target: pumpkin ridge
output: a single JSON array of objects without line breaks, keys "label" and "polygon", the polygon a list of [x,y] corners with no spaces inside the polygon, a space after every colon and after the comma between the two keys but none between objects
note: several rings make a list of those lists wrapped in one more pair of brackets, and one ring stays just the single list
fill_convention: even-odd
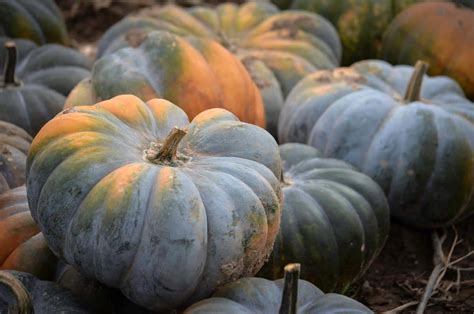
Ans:
[{"label": "pumpkin ridge", "polygon": [[[363,244],[364,232],[364,227],[360,219],[353,208],[351,202],[337,192],[331,189],[326,185],[320,184],[309,190],[306,186],[302,186],[301,189],[309,194],[320,193],[320,195],[313,195],[320,198],[318,202],[321,206],[321,207],[325,212],[331,225],[340,226],[339,218],[330,214],[331,212],[325,202],[326,200],[333,201],[337,201],[339,205],[343,205],[347,208],[348,207],[353,209],[352,211],[347,211],[346,214],[350,214],[350,218],[356,218],[356,221],[350,220],[353,224],[351,224],[352,235],[354,238],[349,239],[347,235],[341,234],[341,231],[338,232],[337,228],[333,228],[340,256],[351,259],[364,256],[365,254],[360,251],[360,246],[352,246],[351,243],[358,244]],[[359,270],[359,267],[350,262],[346,264],[346,268],[339,268],[338,280],[344,279],[342,288],[345,288],[345,285],[350,283],[352,278],[352,274],[355,270]],[[340,244],[349,244],[349,248],[346,246],[343,250]],[[335,214],[342,214],[345,210],[341,210]],[[323,192],[327,199],[321,199]]]},{"label": "pumpkin ridge", "polygon": [[[368,230],[366,220],[362,218],[362,213],[364,209],[358,209],[360,206],[354,204],[352,198],[358,198],[363,201],[366,208],[370,208],[370,204],[366,198],[362,195],[358,193],[350,187],[344,185],[338,182],[331,180],[320,180],[326,183],[330,187],[336,189],[338,196],[346,200],[351,205],[352,211],[356,213],[357,218],[362,226],[362,241],[364,249],[360,248],[363,250],[363,256],[360,267],[360,271],[361,271],[370,265],[370,257],[376,256],[375,254],[377,246],[380,245],[379,240],[379,236],[376,230],[379,230],[379,226],[378,221],[376,216],[374,216],[374,234],[376,234],[375,239],[376,239],[373,243],[369,243]],[[367,248],[369,246],[366,244],[373,244],[373,247]],[[348,194],[353,194],[349,198]]]},{"label": "pumpkin ridge", "polygon": [[146,209],[143,220],[142,225],[140,229],[139,241],[135,247],[135,252],[133,255],[132,262],[128,264],[127,270],[123,272],[119,279],[120,285],[120,289],[122,289],[125,281],[134,265],[137,255],[139,252],[139,248],[143,238],[143,234],[145,229],[144,226],[146,223],[147,219],[146,219],[149,213],[150,209],[150,204],[152,195],[152,191],[156,188],[156,179],[159,175],[161,169],[153,166],[151,171],[155,172],[153,175],[154,179],[153,179],[148,192],[148,196],[146,205]]},{"label": "pumpkin ridge", "polygon": [[[48,192],[43,189],[48,188],[48,183],[52,180],[51,178],[54,173],[60,171],[59,167],[63,166],[67,162],[71,160],[74,155],[84,154],[85,153],[77,150],[66,158],[65,158],[58,164],[54,168],[48,175],[46,180],[41,187],[40,191],[38,192],[38,196],[37,200],[39,205],[44,198],[44,194]],[[116,162],[116,164],[107,171],[107,175],[111,173],[124,165],[129,161],[125,160],[121,160],[120,162]],[[34,213],[35,221],[40,221],[36,214],[37,213],[36,209],[30,208],[33,216]],[[82,203],[87,195],[91,190],[90,188],[86,193],[82,193],[80,203]],[[104,177],[99,177],[101,178],[95,180],[95,183],[91,185],[94,186]],[[76,207],[74,212],[74,216],[78,211],[79,207]],[[94,157],[93,154],[88,154],[90,158]],[[64,247],[60,247],[61,253],[64,249]],[[95,147],[89,150],[95,150]],[[43,229],[44,227],[42,224],[41,226]],[[65,234],[63,233],[61,237]],[[66,227],[69,228],[70,226]]]},{"label": "pumpkin ridge", "polygon": [[384,128],[390,123],[390,119],[395,115],[399,107],[396,104],[392,106],[392,107],[385,115],[373,133],[368,146],[365,150],[365,153],[362,158],[362,162],[360,163],[361,167],[361,169],[365,169],[367,165],[369,156],[375,141],[374,141],[376,137],[380,132],[383,128]]}]

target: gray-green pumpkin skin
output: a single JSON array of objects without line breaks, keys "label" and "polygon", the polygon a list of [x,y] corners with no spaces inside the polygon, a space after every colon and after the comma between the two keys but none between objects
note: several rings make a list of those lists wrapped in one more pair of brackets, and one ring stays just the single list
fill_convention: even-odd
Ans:
[{"label": "gray-green pumpkin skin", "polygon": [[405,102],[403,95],[413,70],[410,66],[392,66],[382,61],[370,60],[356,63],[349,68],[342,68],[332,71],[320,71],[308,76],[295,87],[288,98],[280,118],[279,135],[281,141],[307,143],[320,150],[324,156],[345,160],[373,178],[384,190],[388,199],[392,215],[405,223],[420,227],[437,227],[449,225],[466,217],[474,211],[474,204],[472,199],[474,184],[474,161],[473,157],[474,135],[474,105],[465,98],[459,84],[446,77],[424,77],[421,92],[421,101]]},{"label": "gray-green pumpkin skin", "polygon": [[[184,314],[230,313],[241,314],[267,314],[279,312],[283,291],[283,279],[272,281],[261,278],[243,278],[235,282],[228,284],[216,292],[212,298],[199,302],[186,309]],[[371,310],[362,304],[346,296],[331,293],[325,294],[318,288],[309,282],[302,280],[298,280],[298,294],[297,313],[302,314],[308,314],[325,313],[323,314],[349,313],[358,314],[373,313]]]},{"label": "gray-green pumpkin skin", "polygon": [[284,200],[280,230],[268,263],[266,263],[258,275],[271,279],[281,278],[283,274],[283,266],[293,261],[298,261],[302,266],[301,278],[311,282],[326,292],[334,291],[343,292],[353,281],[360,278],[380,252],[388,236],[390,221],[390,213],[387,201],[381,188],[369,177],[345,162],[335,159],[323,158],[318,150],[308,145],[296,143],[289,143],[280,146],[283,169],[283,189]]},{"label": "gray-green pumpkin skin", "polygon": [[53,0],[0,0],[0,7],[0,36],[5,36],[13,38],[22,38],[31,40],[39,44],[52,43],[67,44],[68,40],[67,32],[61,12]]},{"label": "gray-green pumpkin skin", "polygon": [[[33,305],[34,313],[39,314],[62,313],[84,314],[91,312],[79,302],[68,289],[63,288],[52,282],[42,281],[27,273],[15,271],[5,271],[19,280],[29,293]],[[16,303],[13,296],[7,288],[0,283],[0,313],[7,313],[8,306]]]},{"label": "gray-green pumpkin skin", "polygon": [[[18,125],[30,134],[34,136],[42,126],[63,108],[67,96],[74,86],[90,74],[89,70],[91,66],[90,61],[78,51],[55,44],[50,44],[39,46],[28,40],[18,39],[14,41],[17,48],[17,59],[15,75],[16,83],[5,85],[4,78],[0,76],[0,119]],[[7,52],[3,45],[11,39],[0,37],[0,69],[4,69],[7,58]]]},{"label": "gray-green pumpkin skin", "polygon": [[[279,228],[281,199],[281,190],[278,178],[281,173],[281,162],[276,143],[269,133],[259,127],[241,122],[230,112],[220,109],[207,110],[195,117],[191,123],[182,109],[164,100],[155,99],[146,103],[131,95],[122,95],[93,106],[75,107],[54,118],[36,136],[29,153],[27,191],[32,215],[38,223],[51,250],[89,278],[94,278],[108,286],[118,288],[133,302],[153,310],[168,310],[187,306],[210,295],[217,287],[241,277],[254,275],[269,256]],[[176,159],[171,161],[154,159],[148,155],[152,148],[162,144],[170,131],[175,126],[189,130],[179,143]]]},{"label": "gray-green pumpkin skin", "polygon": [[282,11],[269,2],[257,1],[250,1],[241,5],[233,3],[222,3],[215,7],[197,6],[187,9],[169,5],[134,13],[115,24],[103,36],[98,45],[98,56],[102,57],[130,45],[130,38],[139,33],[146,33],[156,30],[167,31],[186,38],[195,37],[212,39],[219,42],[237,56],[246,67],[260,90],[264,101],[267,124],[267,130],[276,138],[279,113],[286,97],[293,86],[306,75],[318,69],[331,69],[339,65],[342,50],[338,34],[332,24],[322,17],[314,13],[296,10]]}]

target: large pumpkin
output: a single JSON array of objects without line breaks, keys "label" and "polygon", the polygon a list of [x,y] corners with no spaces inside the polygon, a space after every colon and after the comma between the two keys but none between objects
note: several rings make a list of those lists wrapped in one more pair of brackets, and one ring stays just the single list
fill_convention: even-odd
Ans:
[{"label": "large pumpkin", "polygon": [[348,164],[339,160],[322,158],[321,153],[311,146],[295,143],[280,145],[280,152],[284,171],[282,179],[284,200],[280,230],[269,261],[258,274],[271,279],[281,278],[283,274],[283,266],[292,261],[299,261],[302,266],[302,278],[313,283],[324,291],[345,291],[348,286],[365,272],[382,248],[388,235],[390,218],[390,213],[383,191],[372,179],[356,170]]},{"label": "large pumpkin", "polygon": [[27,155],[32,138],[22,129],[8,122],[0,121],[0,194],[10,189],[24,184],[26,180],[25,176],[26,162]]},{"label": "large pumpkin", "polygon": [[91,78],[84,81],[73,90],[66,103],[66,108],[78,105],[91,105],[101,100],[107,99],[120,94],[133,94],[145,100],[161,97],[169,99],[178,105],[192,118],[204,110],[217,107],[226,109],[237,115],[241,120],[261,126],[265,126],[264,108],[260,94],[248,73],[240,62],[224,48],[216,42],[208,39],[196,39],[191,42],[186,41],[179,37],[166,32],[157,31],[146,35],[138,41],[136,48],[124,48],[97,61],[93,69]]},{"label": "large pumpkin", "polygon": [[392,66],[382,61],[367,61],[354,64],[351,68],[341,68],[334,71],[321,71],[308,76],[295,87],[288,99],[281,116],[279,132],[281,141],[307,143],[318,149],[326,156],[345,160],[373,178],[383,189],[387,195],[392,215],[398,219],[410,224],[422,227],[446,226],[462,219],[473,212],[474,166],[473,150],[474,142],[474,105],[465,98],[459,84],[446,77],[432,77],[422,76],[427,66],[420,62],[415,70],[408,66]]},{"label": "large pumpkin", "polygon": [[281,191],[278,178],[281,173],[281,163],[276,142],[266,131],[256,126],[240,122],[234,115],[224,109],[214,109],[201,112],[190,124],[184,111],[165,100],[156,99],[145,103],[132,95],[122,95],[93,106],[74,107],[60,114],[43,127],[32,143],[27,164],[27,186],[30,209],[34,218],[38,223],[52,251],[85,275],[112,287],[120,288],[125,295],[138,304],[154,310],[180,307],[208,296],[217,287],[242,276],[255,274],[270,254],[279,227]]},{"label": "large pumpkin", "polygon": [[[391,24],[384,36],[383,47],[383,59],[395,64],[412,64],[420,59],[425,60],[431,64],[428,73],[432,75],[446,75],[455,79],[463,88],[466,94],[472,101],[474,98],[474,7],[470,8],[452,3],[422,3],[413,6],[402,12]],[[473,7],[474,2],[470,1]]]},{"label": "large pumpkin", "polygon": [[18,40],[12,41],[6,38],[0,38],[0,68],[5,68],[5,75],[0,78],[0,120],[4,120],[20,126],[30,134],[34,136],[42,126],[62,109],[67,95],[77,83],[89,75],[89,63],[85,56],[71,49],[53,44],[38,47],[32,42],[25,40]]},{"label": "large pumpkin", "polygon": [[285,274],[284,279],[273,281],[260,278],[244,278],[232,283],[226,285],[216,292],[213,297],[202,301],[195,304],[186,310],[184,314],[228,313],[251,314],[263,314],[278,313],[291,314],[342,313],[365,314],[373,313],[370,309],[358,302],[345,296],[331,293],[325,294],[318,288],[309,282],[304,280],[299,280],[300,264],[290,264],[285,267]]},{"label": "large pumpkin", "polygon": [[59,313],[63,313],[86,314],[91,312],[85,307],[74,297],[70,291],[61,287],[54,283],[40,280],[28,273],[13,271],[0,271],[0,313],[42,314]]},{"label": "large pumpkin", "polygon": [[273,4],[260,1],[252,1],[241,5],[230,3],[221,4],[214,8],[201,6],[185,9],[170,5],[145,10],[133,14],[119,22],[106,32],[99,44],[98,55],[102,56],[127,45],[127,41],[138,33],[146,33],[152,30],[164,30],[188,38],[209,38],[219,42],[237,56],[246,66],[260,89],[264,100],[267,123],[267,129],[276,136],[278,117],[285,98],[292,87],[305,75],[317,69],[333,68],[338,66],[341,55],[341,48],[338,36],[333,26],[322,17],[312,13],[299,11],[290,11],[280,12]]},{"label": "large pumpkin", "polygon": [[66,28],[60,11],[53,0],[1,0],[0,5],[0,36],[5,36],[13,38],[23,38],[31,40],[38,44],[53,43],[66,44],[68,40]]},{"label": "large pumpkin", "polygon": [[320,14],[328,19],[336,26],[340,36],[343,48],[343,64],[348,65],[361,60],[378,57],[384,32],[396,15],[404,9],[414,3],[427,0],[318,0],[271,0],[281,8],[286,8],[306,10]]}]

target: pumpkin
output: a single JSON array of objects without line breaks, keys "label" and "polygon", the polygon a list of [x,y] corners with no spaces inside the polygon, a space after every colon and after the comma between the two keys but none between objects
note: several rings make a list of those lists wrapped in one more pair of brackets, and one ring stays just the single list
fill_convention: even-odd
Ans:
[{"label": "pumpkin", "polygon": [[53,0],[2,0],[0,3],[0,15],[2,18],[0,21],[0,36],[6,36],[14,38],[23,38],[31,40],[39,44],[52,43],[67,44],[68,38],[66,28],[60,11]]},{"label": "pumpkin", "polygon": [[163,99],[151,100],[145,103],[133,95],[122,95],[92,106],[80,106],[66,110],[45,125],[33,140],[27,163],[27,191],[31,213],[41,229],[51,250],[87,277],[94,278],[108,286],[119,288],[131,301],[153,310],[166,310],[184,306],[208,296],[219,286],[242,277],[255,274],[269,256],[279,228],[281,193],[278,177],[281,173],[281,163],[276,142],[269,133],[259,127],[241,122],[230,112],[218,108],[205,111],[195,117],[191,123],[182,109]]},{"label": "pumpkin", "polygon": [[290,143],[279,146],[283,167],[283,175],[282,180],[284,200],[280,229],[269,261],[258,274],[269,279],[282,278],[282,268],[291,261],[298,261],[303,265],[302,278],[313,283],[324,291],[345,291],[350,284],[364,273],[381,250],[388,235],[390,219],[389,207],[383,192],[375,182],[346,163],[340,160],[323,158],[318,150],[310,146],[297,143]]},{"label": "pumpkin", "polygon": [[34,136],[42,126],[62,109],[65,101],[65,97],[77,83],[89,75],[89,62],[83,55],[71,49],[53,44],[37,47],[34,43],[24,40],[18,40],[12,41],[6,38],[0,38],[0,67],[5,69],[4,75],[0,80],[0,119],[18,125],[30,134]]},{"label": "pumpkin", "polygon": [[0,243],[2,243],[0,250],[0,269],[11,269],[30,273],[41,279],[50,280],[55,276],[57,259],[49,249],[39,229],[30,214],[26,192],[26,187],[23,185],[0,195]]},{"label": "pumpkin", "polygon": [[[465,98],[459,84],[446,77],[428,77],[423,74],[427,66],[421,61],[414,69],[409,66],[392,66],[382,61],[364,61],[347,68],[317,72],[305,78],[294,88],[285,105],[280,121],[280,138],[284,142],[297,142],[306,143],[320,150],[324,156],[345,160],[373,178],[382,188],[387,195],[392,215],[405,223],[421,227],[436,227],[450,225],[473,213],[474,163],[473,155],[474,135],[474,105]],[[406,88],[404,97],[402,91]]]},{"label": "pumpkin", "polygon": [[429,75],[446,75],[456,80],[463,88],[469,99],[474,100],[474,5],[471,0],[471,8],[452,3],[421,3],[408,8],[404,11],[391,23],[384,36],[382,53],[383,59],[396,64],[412,64],[420,59],[425,60],[430,64]]},{"label": "pumpkin", "polygon": [[226,109],[237,115],[241,120],[261,126],[265,126],[264,108],[260,94],[248,73],[240,62],[224,48],[216,42],[208,39],[196,39],[191,43],[167,32],[154,32],[141,38],[136,48],[125,48],[97,61],[92,71],[92,78],[78,85],[72,92],[66,104],[66,108],[78,105],[92,105],[98,101],[108,99],[120,94],[133,94],[144,100],[162,97],[176,103],[192,118],[204,110],[217,107]]},{"label": "pumpkin", "polygon": [[10,309],[17,309],[12,313],[34,313],[38,314],[61,313],[90,313],[84,306],[77,301],[70,291],[59,286],[51,282],[39,280],[30,274],[14,271],[0,271],[0,313],[11,313]]},{"label": "pumpkin", "polygon": [[98,46],[98,55],[101,57],[129,44],[128,42],[139,34],[147,33],[153,30],[165,30],[186,38],[209,38],[219,42],[239,58],[247,68],[262,94],[264,101],[268,131],[276,136],[279,112],[289,91],[301,78],[317,69],[333,68],[339,65],[341,54],[341,47],[337,33],[333,26],[323,18],[313,13],[298,11],[281,12],[271,3],[259,1],[251,1],[240,5],[229,3],[220,4],[214,8],[201,6],[185,9],[171,5],[148,8],[127,17],[116,24],[105,33]]},{"label": "pumpkin", "polygon": [[227,313],[258,314],[275,313],[295,314],[332,313],[373,313],[370,309],[358,302],[345,296],[333,293],[325,294],[318,288],[309,282],[304,280],[299,280],[300,264],[288,264],[284,270],[284,279],[272,281],[261,278],[244,278],[223,287],[214,294],[212,298],[204,300],[193,305],[184,312],[186,314]]},{"label": "pumpkin", "polygon": [[324,0],[271,0],[281,8],[286,8],[311,11],[323,16],[336,26],[341,39],[343,50],[342,65],[348,65],[361,60],[378,57],[380,53],[380,49],[384,32],[392,20],[403,10],[416,2],[434,0]]},{"label": "pumpkin", "polygon": [[24,130],[8,122],[0,121],[0,194],[12,188],[16,187],[25,183],[26,177],[25,179],[26,160],[29,147],[32,140],[31,136],[27,134]]}]

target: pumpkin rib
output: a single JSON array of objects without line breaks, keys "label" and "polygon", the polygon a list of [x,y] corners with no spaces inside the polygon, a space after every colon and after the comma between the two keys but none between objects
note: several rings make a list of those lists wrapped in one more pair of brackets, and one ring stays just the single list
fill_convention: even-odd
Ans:
[{"label": "pumpkin rib", "polygon": [[[54,174],[59,172],[62,170],[61,167],[68,163],[71,163],[71,155],[69,158],[65,158],[51,173],[50,172],[47,179],[41,188],[38,199],[38,205],[42,205],[42,200],[48,195],[48,191],[44,190],[50,190],[49,186],[51,181]],[[122,165],[126,163],[126,160],[121,160],[120,162],[116,162],[116,164],[108,163],[104,159],[103,163],[108,165],[110,169],[106,172],[109,173],[115,169],[116,169],[118,165]],[[94,154],[90,153],[83,157],[83,159],[95,158]],[[48,243],[52,250],[56,253],[58,248],[54,247],[52,243]],[[35,221],[41,221],[40,217],[35,217]],[[45,229],[44,225],[40,223],[41,229]],[[84,154],[86,153],[77,151],[76,154]],[[88,194],[84,193],[83,194],[82,199]],[[58,189],[57,191],[62,193],[62,189]],[[36,213],[36,210],[33,210],[32,213]],[[51,190],[55,190],[54,186]],[[77,179],[81,178],[78,175]],[[95,180],[95,181],[100,180],[100,178]],[[92,151],[96,149],[94,148]],[[62,247],[61,250],[62,253]]]},{"label": "pumpkin rib", "polygon": [[[369,215],[370,213],[366,211],[364,213],[364,207],[354,204],[353,198],[357,198],[357,192],[354,191],[337,182],[335,182],[328,180],[328,185],[332,188],[336,188],[336,191],[340,197],[346,200],[351,204],[351,207],[356,214],[362,228],[362,237],[363,249],[361,248],[364,257],[362,258],[360,268],[361,270],[366,268],[371,257],[373,257],[376,250],[378,239],[377,231],[379,228],[376,216],[371,217],[376,220],[371,221]],[[359,195],[359,200],[363,200],[366,209],[370,209],[370,204],[366,199]],[[371,242],[369,235],[376,234],[374,243],[369,243]],[[354,194],[349,197],[347,192],[348,192]],[[371,223],[374,224],[373,228],[370,228]],[[371,244],[374,246],[373,248],[369,247]],[[344,188],[348,190],[344,191]]]},{"label": "pumpkin rib", "polygon": [[[250,195],[261,204],[259,205],[261,206],[253,207],[251,212],[254,213],[258,211],[260,216],[267,216],[267,213],[263,205],[261,200],[255,192],[253,188],[246,182],[232,174],[225,172],[221,170],[206,170],[200,172],[204,175],[206,172],[214,174],[212,176],[221,176],[226,177],[234,181],[233,187],[237,187],[239,183],[240,185],[247,190],[245,194]],[[235,195],[231,195],[224,191],[224,193],[228,195],[228,199],[231,200],[234,204],[239,204],[239,200],[235,199]],[[265,222],[263,229],[267,229],[268,227]],[[238,207],[234,205],[233,207],[235,208]],[[213,182],[211,179],[209,182]],[[263,242],[267,242],[266,240]]]}]

